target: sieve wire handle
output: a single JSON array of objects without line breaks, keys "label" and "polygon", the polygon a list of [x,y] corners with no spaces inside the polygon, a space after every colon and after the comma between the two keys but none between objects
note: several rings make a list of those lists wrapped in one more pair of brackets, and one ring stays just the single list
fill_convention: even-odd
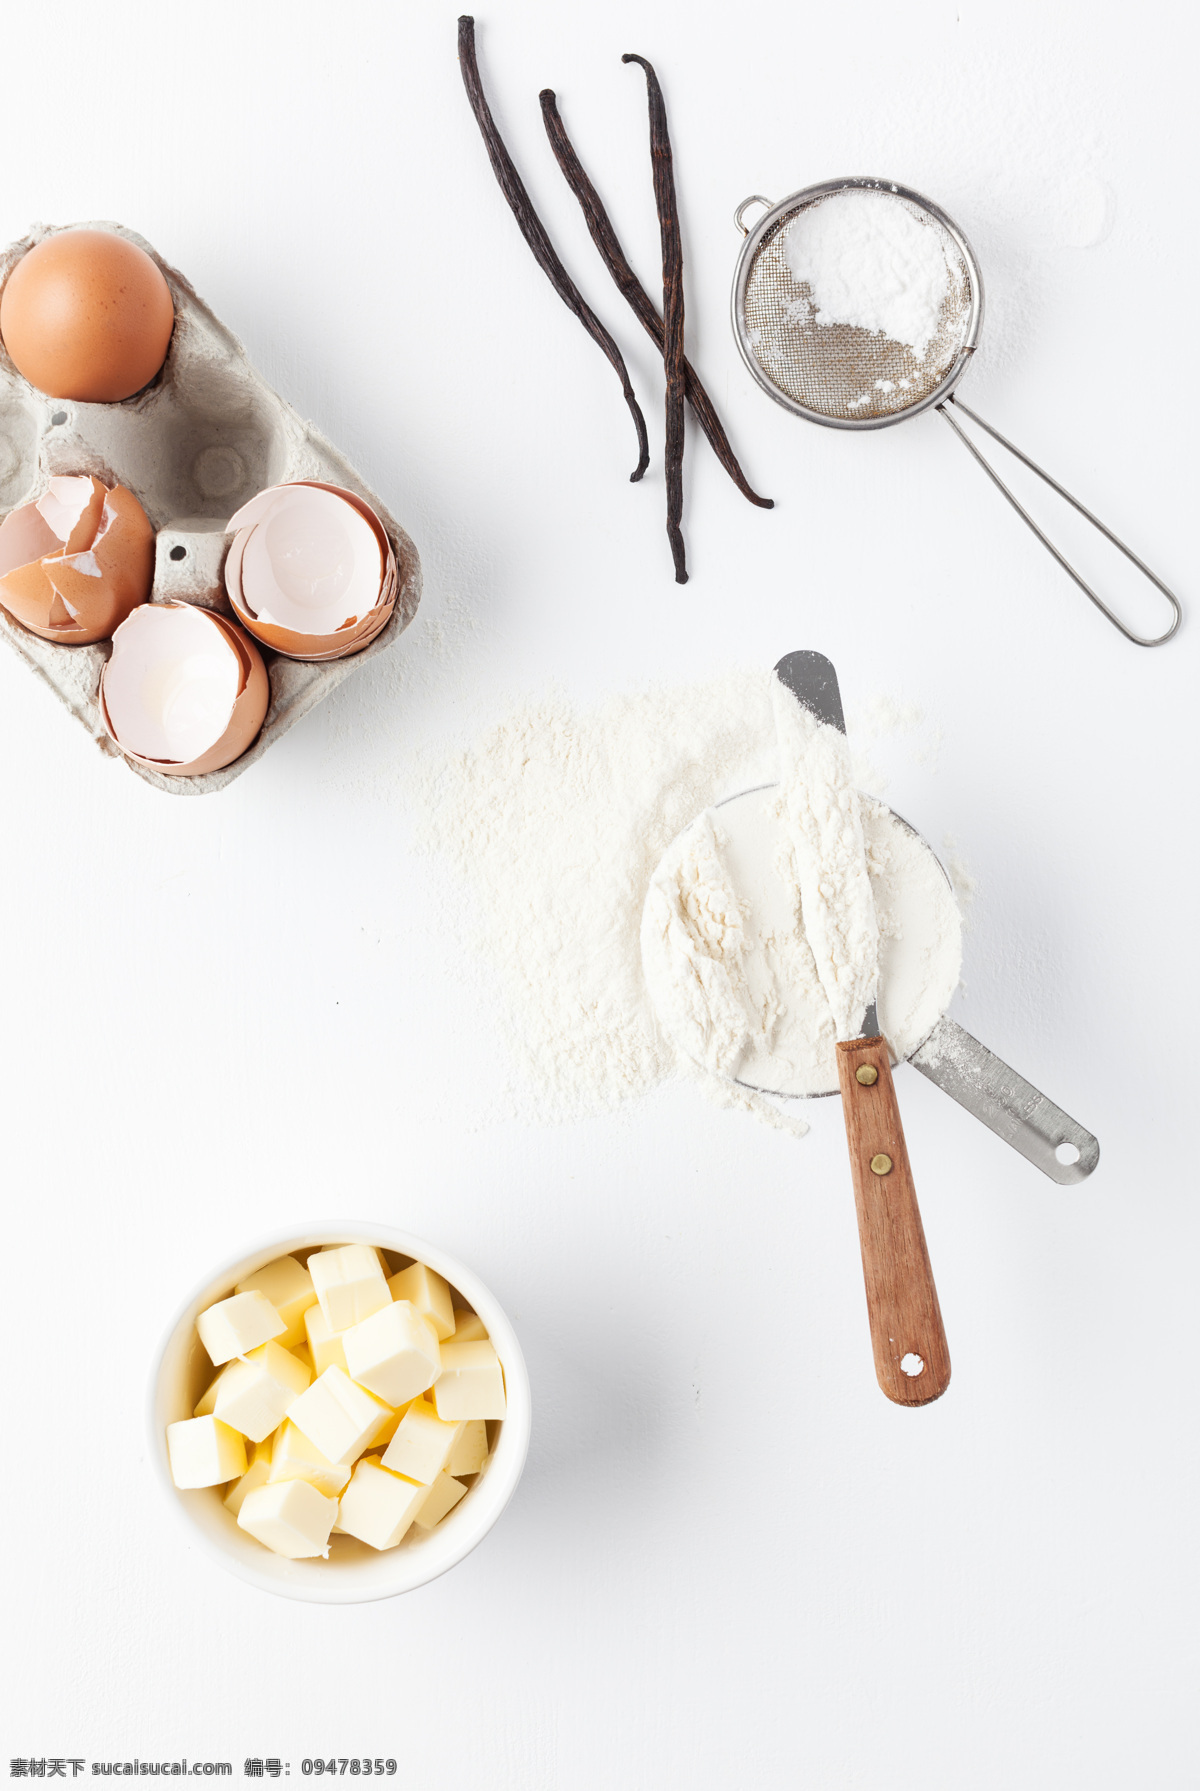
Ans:
[{"label": "sieve wire handle", "polygon": [[[1180,602],[1168,586],[1108,527],[1041,467],[953,394],[936,407],[979,464],[1051,555],[1097,607],[1130,642],[1145,647],[1153,647],[1169,641],[1178,630],[1182,617]],[[1132,563],[1166,598],[1173,612],[1173,620],[1165,632],[1155,637],[1144,637],[1131,630],[1088,583],[1038,525],[980,450],[951,414],[950,405],[961,411],[1026,466],[1088,521]]]}]

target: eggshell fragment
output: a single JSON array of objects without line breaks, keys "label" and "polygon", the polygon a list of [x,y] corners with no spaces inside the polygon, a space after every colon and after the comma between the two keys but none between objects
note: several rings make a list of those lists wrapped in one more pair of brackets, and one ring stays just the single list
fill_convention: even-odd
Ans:
[{"label": "eggshell fragment", "polygon": [[51,477],[46,491],[35,502],[18,507],[0,525],[0,604],[30,631],[57,644],[82,645],[108,638],[133,610],[149,598],[154,572],[154,529],[136,497],[122,486],[109,490],[90,474]]},{"label": "eggshell fragment", "polygon": [[398,587],[398,572],[392,546],[378,517],[366,502],[348,490],[314,481],[299,481],[266,489],[238,511],[227,525],[234,534],[225,566],[225,586],[238,620],[260,640],[284,656],[316,662],[341,658],[366,646],[382,629],[392,613]]},{"label": "eggshell fragment", "polygon": [[260,730],[270,701],[266,667],[256,646],[237,625],[212,612],[187,603],[145,604],[132,612],[113,637],[113,653],[102,674],[99,695],[101,715],[112,739],[126,756],[167,776],[196,776],[223,768],[247,750]]}]

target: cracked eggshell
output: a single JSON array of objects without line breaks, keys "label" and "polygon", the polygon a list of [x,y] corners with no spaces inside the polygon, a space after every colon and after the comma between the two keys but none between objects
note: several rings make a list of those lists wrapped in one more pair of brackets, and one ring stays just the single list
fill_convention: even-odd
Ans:
[{"label": "cracked eggshell", "polygon": [[37,501],[18,507],[0,525],[0,602],[17,621],[41,638],[67,645],[84,645],[107,639],[134,609],[148,600],[154,575],[154,530],[136,497],[120,485],[109,490],[93,475],[54,476]]},{"label": "cracked eggshell", "polygon": [[198,777],[228,766],[250,747],[262,727],[269,701],[269,682],[263,658],[254,643],[238,625],[215,613],[187,603],[155,603],[135,609],[113,636],[113,653],[102,674],[99,695],[101,715],[111,738],[126,757],[164,776]]},{"label": "cracked eggshell", "polygon": [[[233,763],[205,776],[173,777],[121,753],[104,726],[98,699],[100,677],[110,649],[106,640],[83,645],[38,637],[0,606],[0,642],[36,673],[103,752],[164,794],[189,797],[217,793],[253,766],[285,733],[370,658],[396,650],[420,603],[420,555],[408,534],[340,452],[266,383],[232,332],[143,237],[110,220],[87,224],[138,245],[161,270],[172,296],[176,321],[165,364],[152,383],[121,403],[92,403],[46,399],[23,378],[0,346],[0,518],[39,497],[50,475],[93,474],[106,486],[133,491],[157,532],[151,602],[186,601],[233,618],[222,579],[230,516],[265,488],[286,482],[312,481],[359,494],[383,523],[399,570],[392,606],[377,634],[345,657],[306,661],[263,649],[272,693],[267,717],[255,743]],[[0,250],[0,298],[16,266],[35,244],[61,234],[57,228],[39,225],[27,236]]]},{"label": "cracked eggshell", "polygon": [[[362,649],[380,633],[393,612],[398,584],[396,556],[381,521],[369,504],[348,489],[305,479],[269,487],[236,512],[227,526],[234,536],[225,565],[225,589],[237,617],[256,638],[285,657],[310,661],[338,660]],[[367,546],[367,531],[349,524],[343,538],[355,561],[346,593],[333,608],[314,609],[309,592],[300,603],[285,582],[289,560],[293,561],[310,528],[317,531],[338,527],[337,513],[328,502],[332,497],[369,528],[378,563]],[[306,606],[318,619],[319,632],[302,631],[294,625]],[[329,630],[338,606],[354,612]],[[306,504],[301,493],[321,494]]]}]

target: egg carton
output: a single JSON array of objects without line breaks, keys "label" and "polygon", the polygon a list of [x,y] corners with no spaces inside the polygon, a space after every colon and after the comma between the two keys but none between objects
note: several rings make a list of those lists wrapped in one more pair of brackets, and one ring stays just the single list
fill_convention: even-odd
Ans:
[{"label": "egg carton", "polygon": [[[152,383],[134,397],[112,405],[51,399],[28,385],[0,346],[0,516],[40,495],[51,476],[84,472],[133,491],[158,533],[151,602],[186,601],[232,616],[223,581],[230,517],[256,493],[273,484],[312,479],[347,488],[365,499],[377,513],[396,553],[399,581],[394,613],[374,641],[347,659],[316,664],[287,659],[259,644],[269,675],[270,701],[262,731],[248,751],[222,770],[191,778],[166,776],[124,760],[141,779],[170,794],[202,794],[224,788],[363,662],[390,649],[415,615],[421,592],[421,564],[412,540],[339,452],[261,379],[242,346],[191,287],[140,235],[114,222],[83,226],[115,232],[151,255],[171,287],[176,321],[166,362]],[[0,632],[16,652],[44,679],[107,755],[124,757],[105,731],[98,704],[99,679],[112,643],[73,647],[42,640],[0,610]],[[0,291],[20,256],[55,230],[39,224],[0,255]]]}]

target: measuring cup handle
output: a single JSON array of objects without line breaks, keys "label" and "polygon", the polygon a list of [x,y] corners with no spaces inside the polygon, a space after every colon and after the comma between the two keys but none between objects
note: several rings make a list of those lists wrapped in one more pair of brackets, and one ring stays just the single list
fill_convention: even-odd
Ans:
[{"label": "measuring cup handle", "polygon": [[911,1407],[930,1403],[945,1391],[950,1379],[949,1354],[892,1079],[888,1048],[882,1036],[838,1042],[837,1060],[858,1221],[867,1305],[877,1380],[882,1391],[895,1403]]},{"label": "measuring cup handle", "polygon": [[[1034,461],[952,394],[936,407],[972,455],[1050,554],[1117,629],[1132,643],[1145,647],[1157,646],[1170,640],[1178,630],[1182,615],[1180,603],[1168,586],[1122,541],[1097,517]],[[1131,630],[1087,582],[1033,519],[980,450],[951,414],[951,408],[963,413],[1027,467],[1089,522],[1136,567],[1165,597],[1173,612],[1173,620],[1165,632],[1155,637],[1144,637]]]},{"label": "measuring cup handle", "polygon": [[[944,1017],[909,1062],[1056,1183],[1069,1186],[1088,1178],[1099,1161],[1100,1149],[1097,1138],[951,1019]],[[1064,1147],[1073,1160],[1063,1162],[1056,1153]]]}]

